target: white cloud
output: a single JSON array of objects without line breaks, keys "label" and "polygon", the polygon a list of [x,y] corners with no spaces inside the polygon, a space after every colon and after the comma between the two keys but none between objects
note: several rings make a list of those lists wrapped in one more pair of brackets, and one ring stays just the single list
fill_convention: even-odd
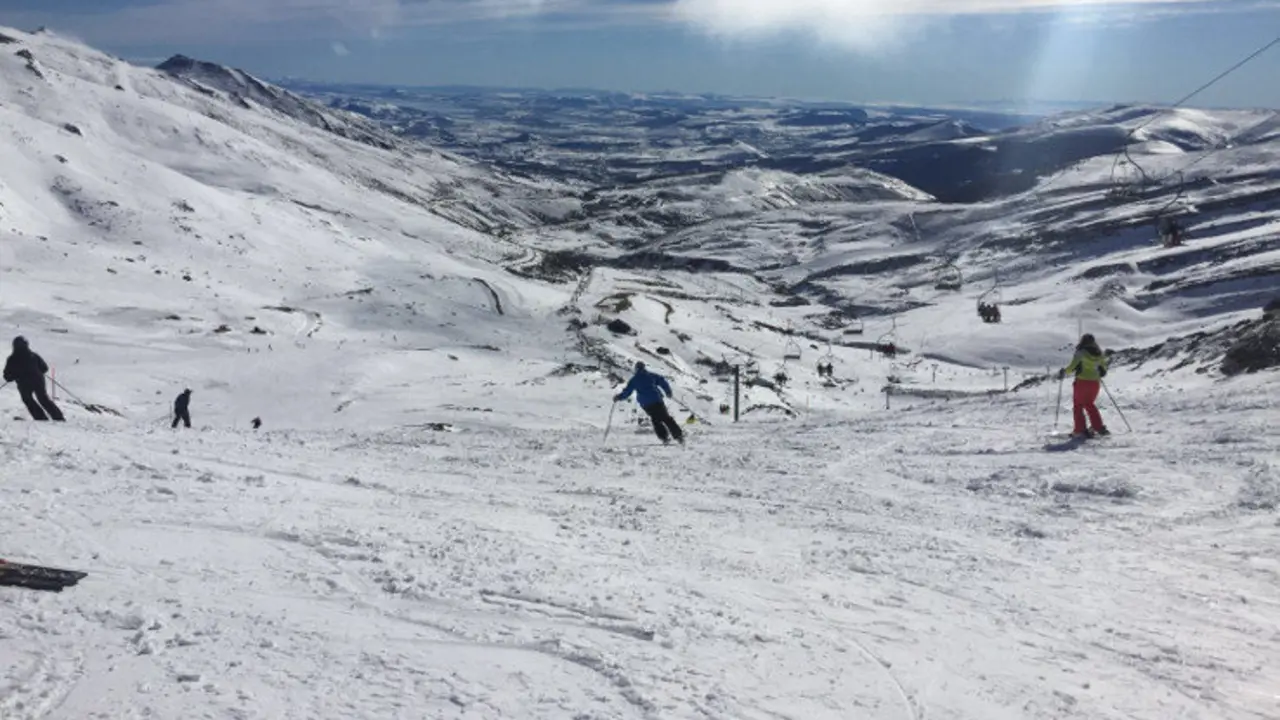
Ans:
[{"label": "white cloud", "polygon": [[827,44],[867,53],[878,53],[894,46],[929,19],[961,15],[1002,14],[1025,12],[1044,12],[1104,14],[1124,7],[1131,11],[1134,7],[1177,6],[1182,9],[1226,4],[1228,0],[673,0],[672,13],[675,18],[716,35],[747,38],[800,33]]},{"label": "white cloud", "polygon": [[154,0],[145,4],[89,14],[17,13],[24,24],[54,21],[60,30],[80,31],[92,40],[130,44],[154,44],[159,33],[172,42],[203,42],[271,40],[283,37],[334,37],[335,31],[379,39],[397,28],[542,17],[557,26],[576,27],[657,22],[686,24],[718,36],[747,38],[800,34],[821,42],[858,51],[875,52],[892,46],[931,19],[957,15],[1029,12],[1059,12],[1078,18],[1084,10],[1104,21],[1158,13],[1234,11],[1276,5],[1272,0],[689,0]]},{"label": "white cloud", "polygon": [[341,42],[331,42],[331,48],[335,55],[341,57],[345,57],[351,55],[351,52],[345,44]]}]

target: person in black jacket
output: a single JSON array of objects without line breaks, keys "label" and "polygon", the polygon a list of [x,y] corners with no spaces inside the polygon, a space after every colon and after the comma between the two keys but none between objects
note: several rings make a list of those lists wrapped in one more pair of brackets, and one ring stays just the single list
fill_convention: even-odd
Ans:
[{"label": "person in black jacket", "polygon": [[186,389],[176,398],[174,406],[174,417],[171,428],[177,428],[180,422],[184,423],[186,428],[191,428],[191,421],[189,411],[189,405],[192,392],[190,389]]},{"label": "person in black jacket", "polygon": [[50,417],[55,421],[65,421],[64,415],[48,395],[44,377],[48,370],[48,366],[40,356],[31,350],[25,337],[18,336],[13,341],[13,351],[7,360],[3,372],[4,381],[16,383],[22,401],[35,421],[47,421]]}]

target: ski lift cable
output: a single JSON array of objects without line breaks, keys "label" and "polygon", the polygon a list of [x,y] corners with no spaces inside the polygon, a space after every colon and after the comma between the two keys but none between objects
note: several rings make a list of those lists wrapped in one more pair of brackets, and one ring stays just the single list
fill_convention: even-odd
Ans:
[{"label": "ski lift cable", "polygon": [[[1269,42],[1251,53],[1180,99],[1171,105],[1168,109],[1176,109],[1211,87],[1221,81],[1280,43],[1280,35],[1278,35]],[[1126,135],[1126,140],[1139,130],[1153,122],[1163,113],[1155,113],[1145,121],[1129,131]],[[1064,168],[1037,190],[1042,191],[1059,178],[1063,176],[1068,168]],[[1117,160],[1121,154],[1129,156],[1127,144],[1122,152],[1117,154]],[[1145,175],[1140,166],[1134,163],[1137,168]]]},{"label": "ski lift cable", "polygon": [[1215,154],[1232,148],[1235,140],[1272,121],[1280,114],[1280,110],[1274,110],[1258,122],[1253,124],[1230,137],[1219,147],[1213,148],[1203,152],[1193,160],[1185,165],[1170,172],[1159,184],[1164,184],[1168,179],[1176,176],[1178,180],[1175,194],[1157,210],[1153,213],[1156,218],[1164,217],[1185,194],[1186,186],[1186,172],[1192,168]]},{"label": "ski lift cable", "polygon": [[1227,139],[1223,146],[1211,149],[1204,152],[1194,160],[1175,171],[1171,174],[1183,173],[1213,155],[1231,148],[1234,141],[1240,137],[1246,135],[1250,132],[1273,120],[1280,114],[1280,110],[1273,110],[1269,115],[1262,120],[1237,133],[1233,136]]},{"label": "ski lift cable", "polygon": [[[1171,109],[1179,107],[1204,91],[1208,89],[1267,51],[1280,43],[1280,35],[1278,35],[1268,43],[1236,63],[1173,104]],[[1154,121],[1158,115],[1153,115],[1129,133],[1131,134],[1144,127]]]},{"label": "ski lift cable", "polygon": [[[1170,110],[1180,107],[1198,95],[1232,74],[1276,45],[1280,44],[1280,35],[1278,35],[1269,42],[1200,86],[1171,105]],[[1155,113],[1126,134],[1126,138],[1130,138],[1138,131],[1155,121],[1163,113]],[[1144,170],[1132,158],[1129,153],[1129,146],[1125,145],[1123,153],[1145,178],[1148,177]],[[1174,172],[1164,178],[1172,177]],[[1163,184],[1163,179],[1156,184]]]}]

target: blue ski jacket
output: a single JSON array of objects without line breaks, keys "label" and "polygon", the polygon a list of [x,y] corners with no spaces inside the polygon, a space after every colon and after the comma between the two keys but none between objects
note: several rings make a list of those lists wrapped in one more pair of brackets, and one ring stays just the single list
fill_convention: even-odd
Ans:
[{"label": "blue ski jacket", "polygon": [[667,380],[662,376],[647,370],[640,370],[635,373],[622,392],[614,397],[614,401],[624,401],[634,392],[641,407],[647,407],[663,400],[663,392],[667,397],[671,397],[672,392]]}]

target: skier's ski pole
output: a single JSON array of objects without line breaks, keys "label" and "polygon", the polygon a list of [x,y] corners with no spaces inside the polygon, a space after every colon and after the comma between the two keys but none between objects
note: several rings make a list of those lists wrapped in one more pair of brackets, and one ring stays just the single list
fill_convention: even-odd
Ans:
[{"label": "skier's ski pole", "polygon": [[1114,407],[1120,417],[1125,424],[1128,431],[1133,433],[1133,430],[1113,396],[1104,381],[1099,381],[1106,392]]},{"label": "skier's ski pole", "polygon": [[82,406],[87,406],[87,404],[73,393],[65,388],[62,384],[55,380],[51,380],[52,384],[58,388],[63,390],[71,399]]},{"label": "skier's ski pole", "polygon": [[1055,409],[1055,417],[1054,428],[1056,432],[1060,418],[1062,390],[1065,378],[1060,376]]},{"label": "skier's ski pole", "polygon": [[611,428],[612,420],[617,404],[616,400],[611,404],[609,416],[604,433],[602,441],[606,441]]},{"label": "skier's ski pole", "polygon": [[695,411],[679,397],[672,396],[672,399],[685,411],[696,420],[705,423],[706,421],[699,417]]}]

